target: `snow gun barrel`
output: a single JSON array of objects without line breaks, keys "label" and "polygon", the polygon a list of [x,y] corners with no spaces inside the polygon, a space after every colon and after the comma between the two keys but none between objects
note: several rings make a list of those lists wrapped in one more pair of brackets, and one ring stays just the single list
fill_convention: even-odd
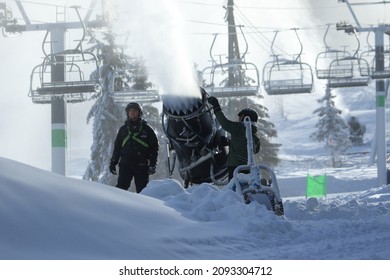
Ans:
[{"label": "snow gun barrel", "polygon": [[216,182],[227,177],[227,171],[226,167],[227,155],[225,149],[221,144],[225,137],[225,133],[219,125],[213,114],[211,113],[211,109],[207,102],[207,93],[201,88],[199,96],[182,96],[165,94],[162,98],[163,104],[163,108],[162,121],[164,132],[169,141],[170,149],[175,151],[179,164],[179,171],[180,175],[184,180],[187,187],[189,183],[199,184],[205,182]]}]

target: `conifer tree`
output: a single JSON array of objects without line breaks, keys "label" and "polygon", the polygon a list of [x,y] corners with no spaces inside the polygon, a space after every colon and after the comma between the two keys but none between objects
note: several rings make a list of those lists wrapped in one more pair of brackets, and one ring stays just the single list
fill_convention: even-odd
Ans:
[{"label": "conifer tree", "polygon": [[130,57],[126,56],[120,48],[115,44],[115,36],[111,31],[103,35],[105,43],[96,40],[96,48],[102,63],[101,69],[102,87],[101,93],[97,98],[96,102],[92,107],[87,117],[88,123],[93,117],[93,143],[91,147],[91,158],[83,177],[84,180],[98,181],[105,184],[112,185],[116,184],[117,177],[112,175],[109,171],[109,165],[113,150],[115,138],[119,128],[124,122],[126,118],[125,111],[126,102],[122,103],[116,102],[113,95],[115,91],[124,89],[124,88],[136,90],[146,89],[152,85],[148,80],[147,76],[147,72],[142,59]]},{"label": "conifer tree", "polygon": [[342,111],[336,108],[333,100],[335,97],[331,92],[329,85],[327,85],[326,92],[325,96],[317,101],[320,103],[324,103],[324,106],[317,109],[312,113],[317,114],[320,119],[316,125],[317,131],[311,134],[311,138],[319,142],[325,142],[325,148],[331,151],[331,155],[332,163],[332,167],[336,167],[337,160],[339,156],[345,152],[351,145],[349,128],[344,119],[340,116]]},{"label": "conifer tree", "polygon": [[260,140],[260,152],[255,155],[255,159],[257,163],[264,163],[271,166],[276,166],[280,161],[278,157],[279,147],[280,149],[281,144],[271,142],[270,139],[277,137],[277,131],[274,124],[268,120],[269,118],[268,109],[264,106],[260,104],[255,102],[251,99],[245,97],[243,98],[221,98],[221,103],[223,106],[223,108],[228,108],[228,111],[225,112],[227,117],[231,120],[238,120],[238,115],[239,111],[246,107],[249,107],[257,112],[259,118],[257,124],[258,129],[258,133]]},{"label": "conifer tree", "polygon": [[114,101],[112,95],[114,90],[115,76],[115,69],[121,65],[120,58],[115,52],[115,48],[114,37],[112,33],[106,33],[103,39],[108,43],[105,44],[96,40],[96,49],[100,55],[98,56],[102,63],[100,71],[102,82],[102,90],[95,103],[91,108],[87,117],[87,123],[93,118],[93,143],[91,147],[91,157],[88,165],[83,177],[84,180],[98,181],[110,185],[115,185],[115,178],[109,171],[109,164],[114,145],[115,136],[119,127],[121,118],[123,118],[123,112],[119,106]]}]

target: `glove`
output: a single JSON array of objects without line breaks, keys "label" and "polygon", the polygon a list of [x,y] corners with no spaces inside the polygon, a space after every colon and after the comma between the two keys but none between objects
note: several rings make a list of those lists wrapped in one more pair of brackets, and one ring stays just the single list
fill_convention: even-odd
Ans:
[{"label": "glove", "polygon": [[221,111],[221,109],[218,99],[212,96],[208,98],[208,102],[213,108],[215,113],[216,112]]},{"label": "glove", "polygon": [[151,175],[152,175],[156,173],[156,167],[154,166],[149,166],[148,170],[148,174]]},{"label": "glove", "polygon": [[117,163],[113,160],[111,160],[110,164],[109,169],[112,174],[117,175],[116,167]]}]

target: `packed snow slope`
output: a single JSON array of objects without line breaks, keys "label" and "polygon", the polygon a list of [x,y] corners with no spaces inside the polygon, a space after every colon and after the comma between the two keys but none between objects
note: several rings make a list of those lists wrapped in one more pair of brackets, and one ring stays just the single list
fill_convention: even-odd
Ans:
[{"label": "packed snow slope", "polygon": [[[285,208],[285,216],[278,217],[258,203],[244,204],[241,197],[227,188],[219,189],[209,183],[184,189],[179,181],[155,177],[140,195],[105,185],[62,176],[1,157],[0,158],[0,259],[192,259],[337,259],[390,259],[390,186],[377,186],[376,165],[367,165],[375,130],[375,97],[350,90],[345,100],[341,99],[337,103],[344,113],[357,116],[367,127],[364,145],[351,148],[346,155],[340,157],[338,168],[330,168],[329,152],[323,149],[323,143],[315,143],[308,137],[314,130],[318,118],[310,113],[318,106],[315,100],[321,97],[321,93],[309,95],[285,97],[282,101],[284,108],[280,114],[271,104],[276,104],[275,99],[266,99],[272,120],[277,126],[279,137],[275,140],[282,145],[280,153],[281,162],[275,169]],[[318,199],[305,199],[306,176],[326,173],[328,196]],[[70,169],[76,171],[72,176],[77,178],[85,169],[88,157],[80,159],[73,158]]]},{"label": "packed snow slope", "polygon": [[278,217],[257,202],[246,205],[236,193],[227,189],[220,190],[209,184],[183,189],[179,182],[169,179],[155,180],[139,195],[104,185],[61,176],[0,157],[0,259],[390,259],[390,187],[372,188],[367,191],[324,199],[316,206],[316,201],[301,199],[285,199],[285,217]]}]

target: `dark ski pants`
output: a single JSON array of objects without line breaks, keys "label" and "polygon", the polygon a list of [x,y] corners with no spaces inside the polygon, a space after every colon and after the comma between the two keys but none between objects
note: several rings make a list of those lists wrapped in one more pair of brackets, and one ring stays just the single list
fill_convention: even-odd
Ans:
[{"label": "dark ski pants", "polygon": [[130,166],[122,164],[119,164],[119,172],[118,179],[116,187],[127,191],[131,184],[132,179],[134,178],[135,182],[136,190],[137,193],[140,193],[146,186],[149,181],[148,166],[144,165],[140,166],[141,165],[135,166]]}]

